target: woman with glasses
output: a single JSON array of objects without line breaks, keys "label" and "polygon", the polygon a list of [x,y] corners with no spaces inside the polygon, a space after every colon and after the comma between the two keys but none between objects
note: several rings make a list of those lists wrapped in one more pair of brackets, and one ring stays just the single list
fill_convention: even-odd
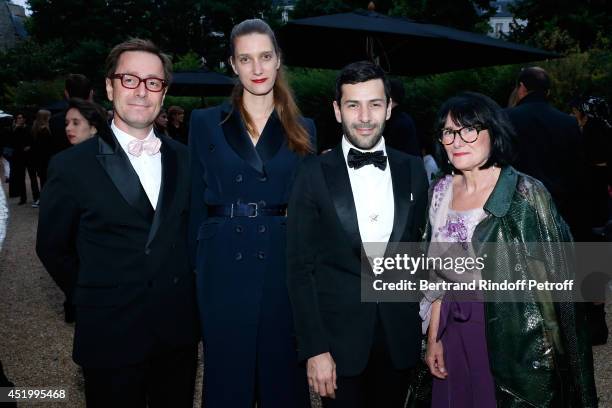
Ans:
[{"label": "woman with glasses", "polygon": [[[427,338],[426,362],[433,376],[432,407],[505,407],[526,406],[549,407],[596,407],[591,350],[588,340],[584,338],[584,316],[574,303],[543,301],[549,294],[542,292],[507,292],[447,291],[427,290],[420,306]],[[456,283],[482,279],[496,282],[519,279],[532,279],[540,273],[552,281],[563,281],[571,276],[560,242],[571,242],[570,234],[542,183],[510,167],[513,131],[502,109],[491,98],[475,93],[464,93],[445,101],[437,116],[439,162],[446,175],[432,186],[427,233],[429,243],[428,256],[477,256],[484,243],[496,243],[486,247],[484,269],[472,268],[467,271],[452,269],[430,271],[430,281]],[[534,255],[525,249],[531,243],[538,243],[543,252]]]},{"label": "woman with glasses", "polygon": [[229,104],[192,112],[189,136],[192,172],[191,236],[197,273],[197,289],[204,343],[204,380],[203,405],[209,408],[223,407],[242,408],[257,406],[291,408],[307,403],[305,370],[298,371],[297,358],[291,310],[286,283],[286,208],[296,169],[301,160],[314,149],[315,128],[312,121],[301,116],[286,80],[280,51],[273,32],[263,20],[255,19],[241,22],[232,29],[230,40],[230,65],[239,79]]}]

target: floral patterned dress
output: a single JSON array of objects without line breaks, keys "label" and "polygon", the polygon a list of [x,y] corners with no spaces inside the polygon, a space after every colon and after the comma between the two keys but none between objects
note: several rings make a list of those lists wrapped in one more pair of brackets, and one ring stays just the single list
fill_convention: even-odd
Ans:
[{"label": "floral patterned dress", "polygon": [[[432,408],[449,407],[465,408],[472,407],[487,408],[496,406],[494,384],[488,361],[484,319],[484,304],[479,301],[465,301],[464,293],[436,291],[425,293],[425,303],[430,303],[437,299],[442,299],[437,339],[442,342],[444,353],[444,362],[448,375],[445,380],[434,378],[432,394]],[[452,176],[449,175],[439,181],[434,188],[429,214],[432,231],[430,248],[438,243],[454,243],[445,255],[462,256],[471,256],[471,241],[475,228],[488,215],[481,207],[464,211],[457,211],[450,208],[452,200]],[[464,272],[456,271],[433,271],[430,279],[458,282],[467,282],[480,279],[479,273],[473,270]]]}]

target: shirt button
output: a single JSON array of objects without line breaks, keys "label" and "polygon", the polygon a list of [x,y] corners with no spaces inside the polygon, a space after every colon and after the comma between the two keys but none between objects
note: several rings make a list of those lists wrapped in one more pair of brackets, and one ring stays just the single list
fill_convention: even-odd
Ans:
[{"label": "shirt button", "polygon": [[539,369],[541,365],[539,361],[533,361],[532,365],[534,369]]},{"label": "shirt button", "polygon": [[241,260],[243,256],[242,257],[242,253],[238,252],[235,255],[235,259],[236,261],[240,261]]},{"label": "shirt button", "polygon": [[238,183],[242,182],[243,180],[243,176],[240,174],[239,174],[235,177],[235,181]]},{"label": "shirt button", "polygon": [[262,260],[265,259],[265,253],[262,251],[258,252],[258,256],[257,254],[258,259]]},{"label": "shirt button", "polygon": [[238,233],[242,233],[243,231],[243,227],[240,225],[239,225],[235,227],[235,232]]},{"label": "shirt button", "polygon": [[266,231],[266,227],[265,225],[261,225],[258,227],[258,231],[261,233],[265,233]]}]

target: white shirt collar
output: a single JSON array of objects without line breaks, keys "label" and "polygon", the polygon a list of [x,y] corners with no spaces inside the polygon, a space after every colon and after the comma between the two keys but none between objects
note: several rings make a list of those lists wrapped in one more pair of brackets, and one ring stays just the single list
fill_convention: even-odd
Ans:
[{"label": "white shirt collar", "polygon": [[[123,150],[127,152],[128,150],[128,145],[130,141],[135,140],[141,140],[123,131],[116,126],[114,120],[113,120],[111,124],[111,128]],[[155,136],[153,127],[152,126],[149,133],[145,139],[148,139]]]},{"label": "white shirt collar", "polygon": [[346,162],[349,150],[352,148],[361,152],[373,152],[381,150],[386,156],[386,151],[384,135],[375,146],[370,149],[365,150],[355,146],[349,141],[345,135],[343,135],[342,140],[342,148],[344,156]]}]

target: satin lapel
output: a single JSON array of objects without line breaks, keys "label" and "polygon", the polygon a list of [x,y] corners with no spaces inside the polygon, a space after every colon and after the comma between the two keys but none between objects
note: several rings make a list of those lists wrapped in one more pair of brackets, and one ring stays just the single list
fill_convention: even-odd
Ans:
[{"label": "satin lapel", "polygon": [[225,119],[231,109],[231,106],[222,108],[220,121],[223,121],[222,127],[224,135],[228,143],[236,153],[239,156],[249,164],[253,168],[260,173],[264,175],[264,170],[263,163],[249,136],[240,116],[240,113],[235,109],[231,110],[231,115],[226,121]]},{"label": "satin lapel", "polygon": [[256,150],[264,163],[272,159],[276,154],[282,145],[284,140],[284,130],[276,112],[274,110],[267,122],[256,146]]},{"label": "satin lapel", "polygon": [[154,238],[158,230],[160,225],[169,211],[176,190],[178,163],[177,155],[176,151],[169,146],[164,137],[157,136],[162,140],[161,150],[162,178],[160,188],[160,192],[148,238],[147,248]]},{"label": "satin lapel", "polygon": [[391,173],[394,198],[394,218],[393,229],[388,242],[396,242],[400,241],[405,230],[409,215],[409,212],[414,198],[411,194],[411,182],[409,161],[403,159],[399,153],[391,149],[387,149],[387,155]]},{"label": "satin lapel", "polygon": [[349,177],[342,150],[341,145],[338,145],[331,151],[325,154],[321,158],[322,168],[328,190],[335,207],[337,215],[341,224],[348,236],[356,256],[360,256],[362,243],[359,228],[355,204]]},{"label": "satin lapel", "polygon": [[98,137],[99,149],[99,154],[96,156],[99,162],[111,179],[113,183],[127,203],[138,211],[147,221],[151,222],[154,212],[137,174],[133,168],[127,156],[113,135],[110,134],[103,137]]}]

